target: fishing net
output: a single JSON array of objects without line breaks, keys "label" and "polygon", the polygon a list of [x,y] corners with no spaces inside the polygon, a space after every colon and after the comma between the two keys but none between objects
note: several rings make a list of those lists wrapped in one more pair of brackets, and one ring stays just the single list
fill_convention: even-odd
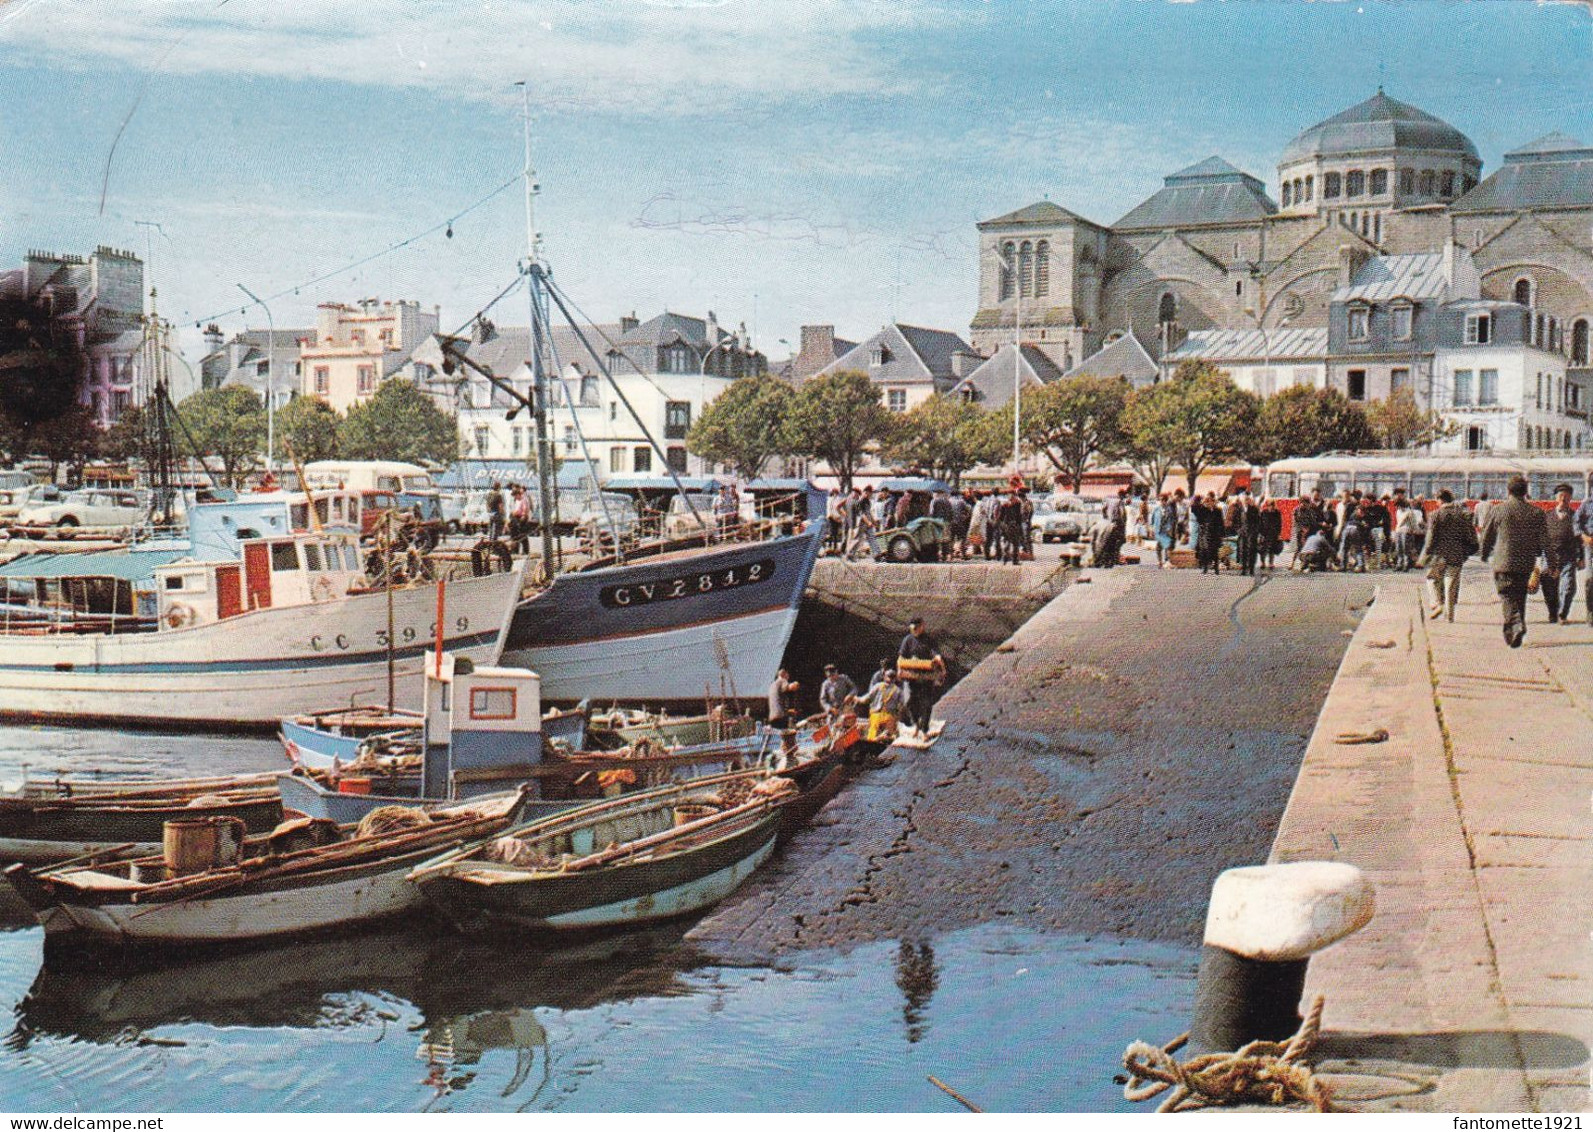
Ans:
[{"label": "fishing net", "polygon": [[357,836],[363,837],[419,827],[431,823],[431,818],[424,811],[397,805],[385,805],[373,809],[362,818],[357,829]]}]

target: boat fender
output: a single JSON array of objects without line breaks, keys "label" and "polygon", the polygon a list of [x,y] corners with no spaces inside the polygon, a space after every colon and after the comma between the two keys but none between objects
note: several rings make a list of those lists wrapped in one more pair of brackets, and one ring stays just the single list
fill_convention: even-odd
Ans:
[{"label": "boat fender", "polygon": [[193,624],[197,616],[196,611],[189,605],[179,602],[174,602],[168,608],[165,619],[168,626],[174,629],[185,627]]}]

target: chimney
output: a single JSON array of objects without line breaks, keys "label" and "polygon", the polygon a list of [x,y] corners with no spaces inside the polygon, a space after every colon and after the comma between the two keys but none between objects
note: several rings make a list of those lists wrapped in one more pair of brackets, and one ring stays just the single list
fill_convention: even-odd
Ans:
[{"label": "chimney", "polygon": [[221,351],[225,343],[225,339],[218,325],[213,322],[204,328],[203,340],[206,357]]},{"label": "chimney", "polygon": [[800,331],[800,356],[807,358],[822,358],[826,363],[834,358],[835,349],[834,342],[834,325],[803,325]]},{"label": "chimney", "polygon": [[717,319],[714,311],[710,310],[707,312],[705,334],[707,346],[711,348],[718,344],[720,335]]},{"label": "chimney", "polygon": [[639,321],[634,311],[627,315],[621,316],[619,321],[620,333],[625,334],[635,330],[639,325]]}]

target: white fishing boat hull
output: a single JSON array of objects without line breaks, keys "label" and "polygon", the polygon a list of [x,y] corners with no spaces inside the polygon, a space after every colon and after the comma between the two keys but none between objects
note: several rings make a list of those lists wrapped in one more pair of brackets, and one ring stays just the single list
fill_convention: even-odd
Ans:
[{"label": "white fishing boat hull", "polygon": [[[324,602],[254,610],[217,622],[145,633],[12,635],[0,638],[0,715],[78,721],[276,728],[282,718],[338,705],[386,700],[389,620],[386,594],[369,592]],[[484,665],[496,661],[520,590],[518,571],[448,583],[444,619],[444,649]],[[397,707],[419,710],[423,667],[436,638],[436,587],[422,586],[394,591],[392,622]]]},{"label": "white fishing boat hull", "polygon": [[239,942],[333,930],[394,916],[418,907],[422,899],[418,888],[406,879],[408,857],[405,864],[376,871],[358,867],[345,871],[362,875],[281,891],[201,898],[146,904],[58,904],[37,913],[47,938],[55,943],[96,941],[100,943],[185,945]]},{"label": "white fishing boat hull", "polygon": [[781,607],[734,618],[627,636],[622,639],[525,647],[514,653],[513,662],[542,674],[542,694],[548,701],[567,702],[588,698],[595,702],[629,701],[702,703],[705,694],[758,698],[774,680],[799,613],[796,607]]}]

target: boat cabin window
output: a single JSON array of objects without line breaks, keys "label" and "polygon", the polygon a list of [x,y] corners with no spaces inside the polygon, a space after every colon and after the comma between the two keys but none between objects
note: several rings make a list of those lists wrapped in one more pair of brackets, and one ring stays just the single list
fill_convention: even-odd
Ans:
[{"label": "boat cabin window", "polygon": [[362,568],[359,557],[358,549],[352,544],[344,544],[344,554],[345,568],[350,571],[359,572]]},{"label": "boat cabin window", "polygon": [[411,475],[402,477],[403,491],[428,491],[432,489],[433,485],[429,475]]},{"label": "boat cabin window", "polygon": [[257,539],[261,536],[257,530],[250,528],[239,528],[237,532],[237,537],[239,541]]},{"label": "boat cabin window", "polygon": [[304,556],[307,570],[320,572],[322,569],[321,550],[319,545],[314,543],[305,543],[304,548]]},{"label": "boat cabin window", "polygon": [[165,574],[164,585],[165,590],[169,592],[202,592],[207,589],[206,576],[201,573],[187,573],[183,574]]},{"label": "boat cabin window", "polygon": [[516,717],[517,691],[513,688],[472,688],[470,697],[469,716],[471,720],[512,720]]},{"label": "boat cabin window", "polygon": [[276,542],[271,544],[271,555],[272,571],[277,572],[293,571],[299,568],[298,556],[295,543],[290,542]]}]

